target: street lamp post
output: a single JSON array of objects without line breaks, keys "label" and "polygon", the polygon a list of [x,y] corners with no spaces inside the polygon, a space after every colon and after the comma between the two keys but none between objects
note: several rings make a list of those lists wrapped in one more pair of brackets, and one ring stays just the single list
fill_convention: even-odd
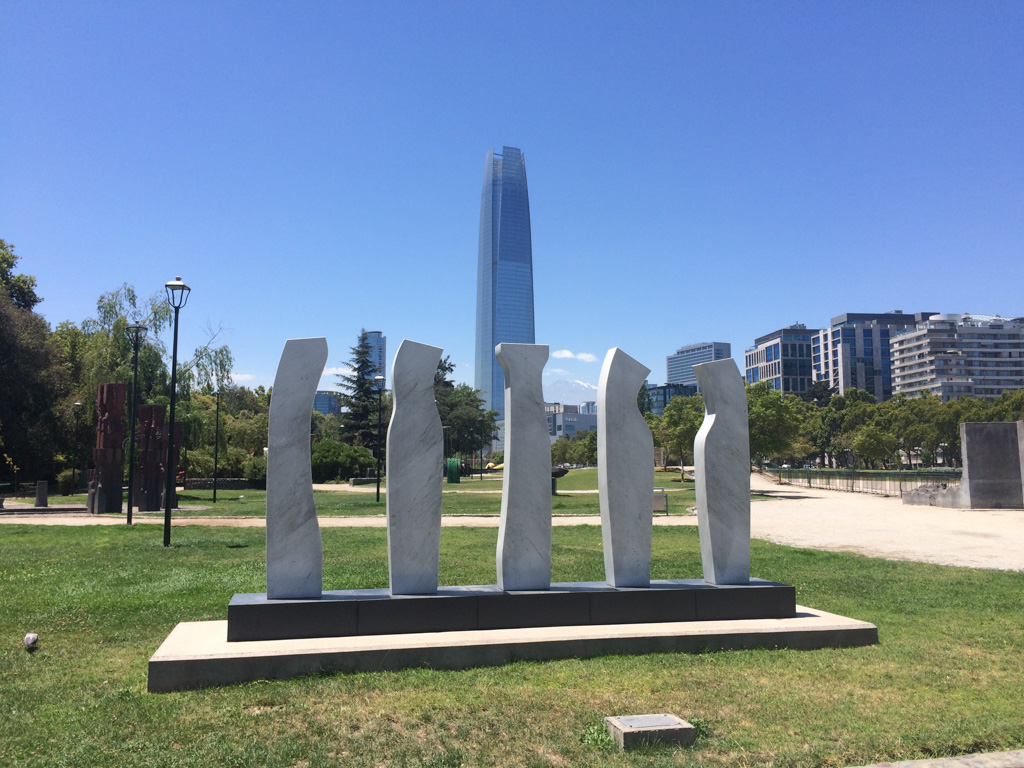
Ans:
[{"label": "street lamp post", "polygon": [[74,410],[75,422],[73,442],[74,449],[72,485],[74,490],[77,490],[77,484],[75,476],[76,466],[80,457],[80,435],[79,422],[82,405],[81,402],[76,401],[74,404]]},{"label": "street lamp post", "polygon": [[137,323],[127,327],[128,330],[133,332],[133,383],[130,416],[130,440],[129,459],[127,515],[126,521],[128,525],[132,525],[132,513],[134,497],[134,477],[136,434],[138,375],[138,358],[141,339],[148,330],[147,326]]},{"label": "street lamp post", "polygon": [[165,284],[168,303],[174,310],[174,322],[172,356],[170,410],[168,428],[166,471],[164,529],[163,547],[170,547],[171,508],[174,489],[176,469],[173,462],[174,452],[174,430],[176,395],[176,365],[178,338],[178,312],[185,304],[190,294],[190,289],[179,276]]},{"label": "street lamp post", "polygon": [[384,375],[376,375],[373,380],[377,383],[378,395],[377,441],[376,450],[377,455],[376,480],[376,501],[380,503],[381,471],[381,452],[382,442],[381,427],[382,405],[382,394],[384,389],[385,379]]},{"label": "street lamp post", "polygon": [[219,388],[215,393],[216,397],[215,435],[214,459],[213,482],[213,502],[215,505],[217,498],[218,457],[219,441],[219,422],[220,394]]}]

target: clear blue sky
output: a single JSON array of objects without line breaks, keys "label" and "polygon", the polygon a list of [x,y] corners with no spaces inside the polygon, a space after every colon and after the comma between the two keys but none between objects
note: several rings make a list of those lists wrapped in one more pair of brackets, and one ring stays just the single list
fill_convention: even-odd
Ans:
[{"label": "clear blue sky", "polygon": [[730,341],[737,362],[755,337],[798,320],[816,328],[840,313],[905,309],[1024,316],[1024,2],[286,2],[0,2],[0,237],[16,245],[20,270],[37,276],[41,311],[52,324],[92,316],[98,295],[127,281],[148,295],[178,274],[194,289],[181,318],[181,345],[186,352],[203,342],[206,325],[224,325],[240,382],[270,385],[286,338],[327,336],[330,366],[342,367],[361,327],[387,334],[389,362],[403,337],[444,347],[462,380],[472,382],[477,241],[481,184],[486,151],[507,144],[525,152],[532,214],[537,341],[585,358],[552,358],[545,376],[597,382],[604,353],[617,345],[652,369],[651,382],[665,381],[665,357],[684,343]]}]

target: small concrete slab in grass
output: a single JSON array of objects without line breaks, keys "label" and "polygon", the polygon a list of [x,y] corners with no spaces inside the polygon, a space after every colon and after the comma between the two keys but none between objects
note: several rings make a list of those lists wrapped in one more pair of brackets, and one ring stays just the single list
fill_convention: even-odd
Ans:
[{"label": "small concrete slab in grass", "polygon": [[696,727],[674,714],[653,714],[607,717],[605,719],[606,727],[621,749],[627,750],[643,743],[660,743],[681,746],[690,746],[696,741]]}]

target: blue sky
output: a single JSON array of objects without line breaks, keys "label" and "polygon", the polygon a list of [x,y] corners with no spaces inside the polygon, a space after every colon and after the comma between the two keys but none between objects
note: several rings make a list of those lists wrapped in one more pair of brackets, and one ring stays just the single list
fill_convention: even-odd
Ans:
[{"label": "blue sky", "polygon": [[286,338],[327,336],[330,368],[342,368],[361,327],[386,333],[390,358],[404,337],[446,348],[459,378],[472,383],[476,261],[481,183],[487,149],[516,145],[526,156],[532,218],[537,341],[563,353],[549,362],[545,377],[597,382],[604,353],[616,345],[652,369],[651,382],[665,381],[665,357],[684,343],[729,341],[738,362],[755,337],[796,321],[818,328],[840,313],[921,310],[1024,316],[1024,4],[1017,2],[520,2],[61,2],[0,0],[0,236],[16,246],[21,271],[37,276],[41,311],[52,324],[90,317],[98,296],[126,282],[148,295],[178,274],[194,289],[181,318],[180,344],[187,351],[204,342],[206,327],[223,325],[239,382],[270,385]]}]

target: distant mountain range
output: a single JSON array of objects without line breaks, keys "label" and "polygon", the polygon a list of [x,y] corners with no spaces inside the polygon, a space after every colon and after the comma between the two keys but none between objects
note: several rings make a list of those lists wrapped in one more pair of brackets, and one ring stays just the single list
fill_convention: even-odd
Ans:
[{"label": "distant mountain range", "polygon": [[557,381],[544,383],[543,388],[545,402],[575,405],[579,405],[587,401],[595,401],[597,397],[597,386],[578,380],[559,380]]}]

